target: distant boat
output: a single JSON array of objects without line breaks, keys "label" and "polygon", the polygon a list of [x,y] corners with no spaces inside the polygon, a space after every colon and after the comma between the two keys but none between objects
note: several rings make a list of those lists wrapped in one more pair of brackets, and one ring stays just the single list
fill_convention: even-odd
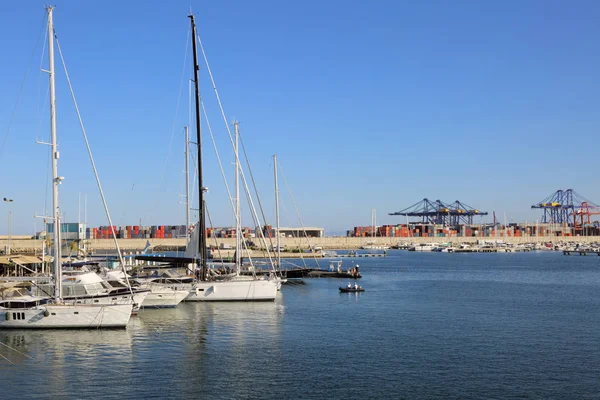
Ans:
[{"label": "distant boat", "polygon": [[353,287],[347,288],[349,287],[339,287],[339,291],[343,293],[349,293],[364,292],[365,290],[364,288],[359,286],[358,288]]},{"label": "distant boat", "polygon": [[386,250],[390,248],[390,246],[384,245],[379,245],[373,242],[371,242],[364,245],[360,246],[360,249],[371,250]]},{"label": "distant boat", "polygon": [[434,251],[434,249],[438,246],[434,243],[422,243],[414,246],[408,249],[410,251],[425,252],[429,252]]},{"label": "distant boat", "polygon": [[306,275],[307,278],[341,278],[358,279],[362,277],[362,276],[359,270],[359,266],[355,265],[347,271],[342,270],[341,266],[342,262],[341,260],[335,260],[330,262],[330,266],[329,270],[317,269],[313,269],[309,271]]},{"label": "distant boat", "polygon": [[371,250],[386,250],[390,248],[388,245],[376,244],[375,238],[376,234],[376,210],[372,208],[372,228],[371,226],[372,238],[373,240],[366,242],[364,245],[360,246],[360,249]]}]

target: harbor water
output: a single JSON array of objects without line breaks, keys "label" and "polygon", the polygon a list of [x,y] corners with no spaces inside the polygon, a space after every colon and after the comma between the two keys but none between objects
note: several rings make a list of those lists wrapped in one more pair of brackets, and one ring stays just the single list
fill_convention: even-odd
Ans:
[{"label": "harbor water", "polygon": [[[363,293],[340,293],[337,287],[346,285],[346,279],[306,279],[303,284],[285,284],[275,303],[183,303],[174,309],[146,310],[132,318],[127,330],[95,331],[0,331],[0,375],[2,379],[2,399],[102,398],[107,399],[141,398],[282,399],[523,399],[599,398],[600,386],[600,257],[566,257],[557,252],[465,254],[388,251],[388,257],[357,259],[363,277],[359,283],[367,290]],[[353,259],[344,259],[344,268],[350,267]],[[320,267],[327,268],[327,260],[318,260]]]}]

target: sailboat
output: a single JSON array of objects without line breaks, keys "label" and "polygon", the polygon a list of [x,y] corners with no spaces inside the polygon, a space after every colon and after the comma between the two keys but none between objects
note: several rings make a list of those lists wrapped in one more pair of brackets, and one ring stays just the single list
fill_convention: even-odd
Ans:
[{"label": "sailboat", "polygon": [[236,160],[236,197],[237,201],[235,213],[238,227],[236,245],[235,274],[222,280],[218,280],[214,277],[209,275],[207,260],[206,233],[204,191],[202,172],[202,146],[200,120],[200,110],[197,50],[196,44],[197,34],[194,16],[190,15],[192,35],[193,63],[195,98],[195,114],[197,141],[199,209],[199,221],[191,236],[189,244],[193,246],[197,243],[197,256],[199,260],[199,269],[198,280],[191,289],[185,301],[274,301],[277,294],[277,289],[281,282],[269,277],[249,277],[240,275],[241,259],[240,219],[239,206],[239,159],[237,145],[235,150]]},{"label": "sailboat", "polygon": [[[62,284],[61,229],[54,228],[54,256],[53,260],[54,270],[55,289],[53,298],[27,295],[22,293],[18,296],[3,295],[0,301],[0,329],[13,328],[19,329],[40,328],[125,328],[131,316],[133,309],[133,303],[112,305],[102,304],[81,304],[67,303],[62,300]],[[52,171],[53,222],[55,227],[61,227],[58,184],[64,179],[58,175],[58,162],[59,154],[57,150],[55,86],[54,63],[54,44],[53,7],[46,8],[48,15],[48,48],[50,87],[50,108]]]},{"label": "sailboat", "polygon": [[385,250],[389,249],[389,246],[385,245],[378,245],[375,240],[376,232],[376,210],[372,208],[372,241],[369,241],[365,244],[361,246],[360,245],[360,249],[375,250]]}]

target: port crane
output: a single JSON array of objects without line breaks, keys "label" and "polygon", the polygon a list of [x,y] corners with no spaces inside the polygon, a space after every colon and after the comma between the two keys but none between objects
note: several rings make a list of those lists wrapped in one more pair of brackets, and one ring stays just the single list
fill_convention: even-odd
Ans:
[{"label": "port crane", "polygon": [[449,204],[445,203],[440,200],[431,201],[424,197],[424,199],[400,211],[388,214],[394,216],[401,215],[411,217],[416,217],[420,218],[422,223],[427,224],[433,224],[451,226],[455,226],[461,224],[473,224],[473,217],[487,215],[489,214],[469,206],[457,200]]},{"label": "port crane", "polygon": [[572,189],[558,190],[541,201],[531,206],[532,209],[539,209],[543,210],[542,223],[559,224],[566,224],[570,226],[575,226],[577,216],[582,215],[582,219],[586,215],[588,215],[588,211],[595,211],[589,209],[590,207],[597,208],[599,206],[582,196]]},{"label": "port crane", "polygon": [[581,231],[587,226],[592,225],[592,215],[600,215],[600,207],[593,205],[591,205],[587,202],[582,202],[578,210],[575,211],[573,215],[574,219],[574,227],[576,232]]}]

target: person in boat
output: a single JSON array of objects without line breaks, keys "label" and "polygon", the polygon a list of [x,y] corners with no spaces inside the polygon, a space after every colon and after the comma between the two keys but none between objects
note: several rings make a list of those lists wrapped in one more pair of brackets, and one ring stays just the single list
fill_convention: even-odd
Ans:
[{"label": "person in boat", "polygon": [[350,282],[347,283],[347,288],[350,289],[352,287]]},{"label": "person in boat", "polygon": [[358,289],[359,287],[357,283],[358,282],[354,282],[354,289]]}]

